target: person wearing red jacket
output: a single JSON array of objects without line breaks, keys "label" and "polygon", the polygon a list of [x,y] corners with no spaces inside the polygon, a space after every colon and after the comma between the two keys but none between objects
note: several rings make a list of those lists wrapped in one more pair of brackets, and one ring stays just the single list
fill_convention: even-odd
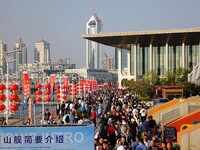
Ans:
[{"label": "person wearing red jacket", "polygon": [[116,142],[116,137],[115,133],[116,129],[114,124],[112,121],[108,128],[109,139],[110,143],[111,146],[114,147]]},{"label": "person wearing red jacket", "polygon": [[93,107],[91,115],[92,123],[93,121],[95,128],[96,126],[96,112],[94,108]]}]

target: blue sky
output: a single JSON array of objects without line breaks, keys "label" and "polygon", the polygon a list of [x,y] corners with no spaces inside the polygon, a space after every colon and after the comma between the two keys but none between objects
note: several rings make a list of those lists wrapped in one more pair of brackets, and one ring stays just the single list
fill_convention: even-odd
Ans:
[{"label": "blue sky", "polygon": [[[85,66],[85,40],[80,36],[85,33],[86,23],[90,18],[93,12],[93,0],[0,0],[0,38],[4,43],[8,45],[8,50],[13,50],[14,45],[20,38],[25,42],[28,49],[28,62],[33,63],[33,55],[34,43],[43,38],[45,40],[50,43],[51,49],[51,60],[56,61],[59,57],[64,58],[71,58],[71,62],[77,64],[77,67]],[[140,31],[149,30],[169,29],[192,28],[200,28],[200,0],[125,0],[96,0],[95,4],[96,8],[96,13],[102,17],[103,25],[103,33],[114,32]],[[109,54],[114,54],[114,48],[103,46],[103,51]]]}]

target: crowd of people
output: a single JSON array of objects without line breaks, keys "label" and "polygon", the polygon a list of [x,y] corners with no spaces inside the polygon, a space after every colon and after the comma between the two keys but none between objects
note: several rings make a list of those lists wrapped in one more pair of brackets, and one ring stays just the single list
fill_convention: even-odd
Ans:
[{"label": "crowd of people", "polygon": [[110,91],[110,99],[108,100],[108,104],[111,108],[106,110],[105,111],[101,121],[101,129],[97,138],[95,138],[95,150],[166,150],[173,150],[172,144],[172,140],[164,138],[162,132],[161,128],[158,124],[153,118],[152,116],[148,116],[147,110],[153,105],[148,102],[141,102],[138,97],[133,95],[125,90],[108,90],[108,94]]},{"label": "crowd of people", "polygon": [[61,105],[60,103],[57,103],[56,106],[56,113],[54,114],[47,109],[45,110],[44,115],[44,123],[42,124],[59,124],[57,125],[66,124],[76,124],[81,125],[86,124],[94,124],[95,128],[97,125],[97,118],[100,119],[102,115],[103,111],[103,105],[102,103],[105,98],[102,94],[96,91],[92,91],[88,93],[85,98],[77,98],[72,101],[69,99],[65,101],[62,101]]},{"label": "crowd of people", "polygon": [[[138,97],[133,95],[127,91],[118,89],[111,88],[103,89],[96,91],[92,91],[84,98],[78,98],[73,101],[68,100],[59,105],[59,102],[56,106],[56,116],[52,116],[48,109],[45,110],[45,115],[44,120],[49,124],[83,124],[87,122],[91,122],[95,125],[95,129],[99,128],[98,134],[99,135],[95,136],[94,143],[95,150],[166,150],[173,150],[172,145],[172,141],[168,139],[164,139],[162,135],[162,131],[160,127],[153,117],[148,115],[147,110],[153,105],[148,102],[143,102],[138,99]],[[56,119],[51,119],[56,117]]]}]

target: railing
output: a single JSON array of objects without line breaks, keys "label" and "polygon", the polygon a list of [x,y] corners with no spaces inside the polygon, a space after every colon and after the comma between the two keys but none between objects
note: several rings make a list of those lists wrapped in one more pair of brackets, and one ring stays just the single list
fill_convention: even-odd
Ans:
[{"label": "railing", "polygon": [[[42,112],[40,112],[36,113],[36,114],[31,116],[32,124],[37,125],[41,125],[42,116]],[[20,114],[20,118],[14,119],[13,118],[14,122],[12,120],[10,124],[11,125],[23,125],[26,120],[26,118],[21,118],[22,114]],[[55,114],[56,112],[56,107],[52,106],[53,107],[48,108],[51,113]]]}]

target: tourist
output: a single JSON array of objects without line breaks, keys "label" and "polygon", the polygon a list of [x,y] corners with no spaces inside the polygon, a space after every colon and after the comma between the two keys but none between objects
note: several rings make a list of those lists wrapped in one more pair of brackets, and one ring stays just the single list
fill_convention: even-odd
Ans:
[{"label": "tourist", "polygon": [[151,137],[152,136],[156,135],[157,129],[156,121],[152,118],[154,117],[152,116],[147,117],[149,118],[148,123],[149,130],[150,132]]},{"label": "tourist", "polygon": [[130,130],[132,137],[132,138],[134,142],[137,134],[138,128],[138,126],[134,118],[132,118],[131,121],[130,126]]},{"label": "tourist", "polygon": [[92,123],[93,121],[95,128],[96,126],[96,112],[94,108],[93,107],[91,115]]},{"label": "tourist", "polygon": [[143,142],[147,149],[150,147],[151,141],[149,140],[147,135],[144,135],[143,138]]},{"label": "tourist", "polygon": [[174,150],[174,148],[172,146],[172,142],[170,141],[166,143],[168,144],[166,145],[167,149],[168,150]]},{"label": "tourist", "polygon": [[138,139],[138,143],[140,144],[136,147],[136,150],[147,150],[146,146],[143,144],[143,140],[142,139]]},{"label": "tourist", "polygon": [[109,145],[107,140],[105,140],[103,141],[102,150],[112,150],[112,149]]},{"label": "tourist", "polygon": [[49,109],[45,109],[44,118],[44,123],[45,125],[48,124],[51,114],[49,111]]},{"label": "tourist", "polygon": [[115,146],[116,140],[116,134],[115,136],[116,127],[115,127],[113,122],[112,121],[108,128],[108,132],[109,136],[108,134],[109,138],[110,144],[113,148]]},{"label": "tourist", "polygon": [[155,144],[154,140],[151,140],[150,145],[148,149],[149,150],[159,150],[159,147],[156,145]]},{"label": "tourist", "polygon": [[162,141],[161,145],[161,149],[159,150],[167,150],[166,143],[165,141]]},{"label": "tourist", "polygon": [[60,104],[58,102],[56,105],[56,115],[59,115],[60,113]]},{"label": "tourist", "polygon": [[24,125],[31,125],[31,119],[29,117],[25,123],[24,121]]},{"label": "tourist", "polygon": [[141,120],[143,123],[145,119],[146,121],[147,111],[144,107],[143,104],[141,109],[140,110]]}]

